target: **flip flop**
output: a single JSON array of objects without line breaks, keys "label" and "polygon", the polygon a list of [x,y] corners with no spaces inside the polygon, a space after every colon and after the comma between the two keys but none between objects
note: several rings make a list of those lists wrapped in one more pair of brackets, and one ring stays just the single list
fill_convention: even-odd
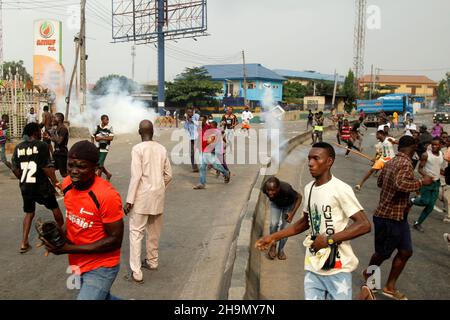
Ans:
[{"label": "flip flop", "polygon": [[281,260],[286,260],[287,258],[286,254],[283,252],[282,252],[278,254],[278,259]]},{"label": "flip flop", "polygon": [[392,299],[399,300],[408,300],[408,298],[402,293],[398,290],[393,291],[395,292],[388,291],[384,288],[382,291],[382,294]]},{"label": "flip flop", "polygon": [[20,248],[20,253],[23,254],[27,252],[32,249],[31,245],[28,244],[27,246],[23,247]]},{"label": "flip flop", "polygon": [[131,282],[137,283],[138,284],[142,284],[144,283],[144,279],[138,280],[135,278],[132,272],[129,273],[124,276],[124,278],[125,280]]},{"label": "flip flop", "polygon": [[357,299],[358,300],[376,300],[376,298],[373,291],[366,285],[362,285],[364,286],[361,286],[361,290]]},{"label": "flip flop", "polygon": [[273,260],[274,258],[275,260],[276,254],[276,248],[273,246],[272,245],[267,254],[269,259]]}]

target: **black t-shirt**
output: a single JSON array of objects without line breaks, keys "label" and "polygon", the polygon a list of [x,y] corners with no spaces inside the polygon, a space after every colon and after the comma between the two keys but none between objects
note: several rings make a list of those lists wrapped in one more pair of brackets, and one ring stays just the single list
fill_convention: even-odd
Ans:
[{"label": "black t-shirt", "polygon": [[59,144],[55,142],[55,144],[54,142],[55,148],[54,155],[56,155],[67,156],[68,152],[67,143],[68,145],[69,134],[68,130],[64,125],[56,129],[56,135],[59,139],[59,137],[63,137],[62,142]]},{"label": "black t-shirt", "polygon": [[308,121],[310,122],[314,121],[313,120],[314,115],[312,114],[308,114]]},{"label": "black t-shirt", "polygon": [[[294,190],[290,184],[281,181],[280,184],[280,189],[279,193],[276,198],[273,199],[269,201],[271,201],[278,207],[288,207],[294,204],[296,201],[298,197],[298,193]],[[263,186],[262,190],[264,194],[268,195],[265,189],[265,186]]]},{"label": "black t-shirt", "polygon": [[224,114],[221,120],[224,124],[224,127],[227,129],[232,129],[236,126],[238,121],[236,116],[233,114],[229,115],[231,116],[225,115]]},{"label": "black t-shirt", "polygon": [[55,193],[55,190],[50,182],[43,169],[49,166],[50,162],[48,145],[41,141],[36,140],[34,141],[24,141],[17,145],[15,148],[12,160],[13,167],[21,171],[20,187],[23,196],[42,196],[46,197]]}]

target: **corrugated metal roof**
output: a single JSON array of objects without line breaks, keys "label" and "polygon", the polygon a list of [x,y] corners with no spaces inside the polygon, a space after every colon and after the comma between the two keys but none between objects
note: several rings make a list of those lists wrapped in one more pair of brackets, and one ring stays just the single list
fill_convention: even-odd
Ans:
[{"label": "corrugated metal roof", "polygon": [[[275,69],[274,71],[280,75],[287,78],[293,78],[304,79],[315,80],[330,81],[334,81],[334,75],[326,74],[321,73],[313,71],[300,71],[281,69]],[[338,80],[337,78],[338,83],[343,83],[345,80],[345,76],[338,75]]]},{"label": "corrugated metal roof", "polygon": [[[237,79],[243,79],[243,64],[223,64],[221,65],[204,65],[203,67],[207,70],[209,74],[214,80]],[[264,67],[260,64],[246,64],[246,71],[248,79],[260,79],[277,80],[282,81],[286,79],[271,70]]]},{"label": "corrugated metal roof", "polygon": [[[388,83],[397,84],[424,84],[437,85],[437,83],[429,78],[425,76],[421,75],[417,76],[418,75],[378,75],[376,79],[374,75],[374,80],[378,83],[383,83],[390,84]],[[365,75],[361,80],[362,82],[369,83],[371,82],[371,75]]]}]

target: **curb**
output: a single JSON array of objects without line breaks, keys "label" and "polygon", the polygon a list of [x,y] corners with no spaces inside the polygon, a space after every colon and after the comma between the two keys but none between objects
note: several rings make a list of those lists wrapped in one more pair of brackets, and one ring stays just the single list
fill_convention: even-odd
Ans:
[{"label": "curb", "polygon": [[[253,245],[259,237],[263,234],[265,215],[267,200],[262,194],[260,189],[267,177],[258,173],[258,177],[254,183],[250,194],[244,216],[238,223],[236,227],[238,231],[237,235],[235,252],[230,251],[230,257],[233,261],[230,285],[227,300],[254,300],[259,299],[260,281],[260,252]],[[284,142],[279,148],[285,151],[286,156],[295,148],[306,141],[311,138],[312,131],[307,131]],[[335,125],[330,125],[323,129],[325,132],[335,129]],[[271,161],[264,167],[266,168],[270,167]]]}]

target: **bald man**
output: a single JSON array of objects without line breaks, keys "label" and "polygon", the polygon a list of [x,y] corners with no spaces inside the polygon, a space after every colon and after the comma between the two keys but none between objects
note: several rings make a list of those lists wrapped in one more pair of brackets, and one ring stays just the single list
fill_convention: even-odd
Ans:
[{"label": "bald man", "polygon": [[[157,142],[152,141],[153,133],[153,125],[151,121],[147,120],[142,120],[139,126],[139,132],[142,142],[136,145],[132,149],[131,176],[126,203],[124,210],[125,214],[130,213],[130,219],[129,223],[130,233],[130,262],[131,272],[126,278],[131,281],[139,283],[143,283],[143,275],[141,267],[151,270],[156,270],[158,267],[158,245],[162,227],[162,216],[164,209],[164,201],[166,188],[172,178],[172,171],[166,148]],[[146,257],[141,263],[141,246],[145,231],[147,238],[146,247]]]}]

